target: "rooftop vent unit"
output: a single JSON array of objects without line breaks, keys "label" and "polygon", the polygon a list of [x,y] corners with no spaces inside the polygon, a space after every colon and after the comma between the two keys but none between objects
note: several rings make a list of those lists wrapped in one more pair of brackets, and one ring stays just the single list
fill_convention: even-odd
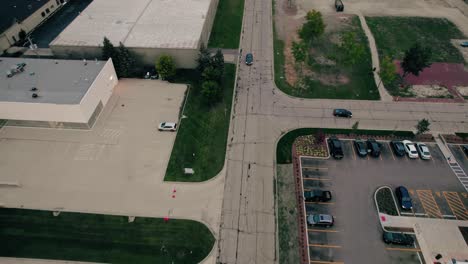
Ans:
[{"label": "rooftop vent unit", "polygon": [[33,93],[32,96],[32,98],[37,98],[38,96],[38,94],[37,93]]}]

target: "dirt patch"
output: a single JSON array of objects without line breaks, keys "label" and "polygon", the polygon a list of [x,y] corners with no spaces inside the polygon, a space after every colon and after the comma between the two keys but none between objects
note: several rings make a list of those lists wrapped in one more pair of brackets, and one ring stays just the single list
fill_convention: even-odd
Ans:
[{"label": "dirt patch", "polygon": [[463,96],[468,96],[468,86],[455,86],[454,88]]},{"label": "dirt patch", "polygon": [[277,165],[277,191],[276,195],[278,203],[278,219],[279,233],[278,235],[279,239],[280,263],[300,263],[299,250],[299,229],[297,220],[298,216],[298,210],[295,187],[295,181],[293,173],[293,164],[288,164],[286,165]]},{"label": "dirt patch", "polygon": [[414,97],[421,98],[451,98],[452,96],[447,88],[442,86],[436,85],[414,85],[410,88],[410,92],[416,96]]}]

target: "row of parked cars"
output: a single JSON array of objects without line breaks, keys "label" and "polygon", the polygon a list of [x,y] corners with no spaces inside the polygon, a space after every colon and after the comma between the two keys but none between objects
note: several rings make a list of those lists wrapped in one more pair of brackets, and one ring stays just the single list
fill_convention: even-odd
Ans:
[{"label": "row of parked cars", "polygon": [[[332,215],[326,214],[309,214],[311,215],[307,215],[307,224],[311,226],[332,227],[334,223],[334,218]],[[304,194],[304,200],[308,202],[327,202],[331,200],[332,199],[332,195],[330,191],[324,190],[311,190],[309,191],[305,191]]]},{"label": "row of parked cars", "polygon": [[[394,153],[398,156],[402,156],[406,155],[410,158],[430,159],[431,155],[429,149],[425,143],[414,143],[408,140],[401,141],[391,141],[390,144]],[[353,144],[356,152],[360,157],[365,157],[368,155],[375,157],[379,157],[381,153],[381,144],[374,139],[370,138],[365,141],[360,139],[353,140]],[[342,159],[344,155],[341,141],[337,137],[332,137],[327,140],[329,148],[330,155],[336,159]]]}]

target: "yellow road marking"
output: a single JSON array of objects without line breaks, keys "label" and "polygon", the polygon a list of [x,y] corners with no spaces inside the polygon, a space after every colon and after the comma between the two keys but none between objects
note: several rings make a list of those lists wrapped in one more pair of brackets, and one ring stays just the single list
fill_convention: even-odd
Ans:
[{"label": "yellow road marking", "polygon": [[341,248],[341,246],[337,245],[320,244],[309,244],[309,247],[313,247],[326,248]]},{"label": "yellow road marking", "polygon": [[341,262],[327,261],[311,260],[310,263],[313,264],[344,264],[344,262]]},{"label": "yellow road marking", "polygon": [[424,209],[428,215],[437,218],[442,218],[442,212],[441,214],[440,209],[438,206],[437,202],[436,202],[431,190],[416,190],[417,193],[422,205]]},{"label": "yellow road marking", "polygon": [[310,263],[313,264],[344,264],[344,262],[341,262],[327,261],[311,260]]},{"label": "yellow road marking", "polygon": [[325,181],[329,181],[332,179],[328,178],[303,178],[303,180],[310,180]]},{"label": "yellow road marking", "polygon": [[387,144],[390,150],[390,152],[392,156],[393,160],[395,160],[395,155],[394,157],[393,151],[391,147],[390,143],[387,142]]},{"label": "yellow road marking", "polygon": [[409,193],[414,196],[414,190],[413,189],[409,189]]},{"label": "yellow road marking", "polygon": [[443,192],[443,193],[448,204],[453,213],[457,219],[462,220],[468,220],[468,212],[463,203],[457,192]]},{"label": "yellow road marking", "polygon": [[353,143],[353,148],[352,153],[353,155],[353,159],[356,160],[355,147]]},{"label": "yellow road marking", "polygon": [[322,167],[306,166],[302,166],[302,170],[303,169],[311,170],[309,169],[316,170],[328,170],[328,168],[326,167]]},{"label": "yellow road marking", "polygon": [[321,229],[308,229],[308,232],[320,232],[333,233],[337,233],[340,231],[335,230],[331,230],[327,229],[329,230]]},{"label": "yellow road marking", "polygon": [[458,146],[460,150],[463,154],[466,160],[467,158],[468,160],[468,155],[464,152],[461,146],[462,145],[458,145]]},{"label": "yellow road marking", "polygon": [[440,191],[435,191],[434,193],[439,197],[441,197],[441,195]]},{"label": "yellow road marking", "polygon": [[395,251],[406,251],[417,252],[421,252],[421,249],[417,248],[400,248],[386,247],[386,250]]}]

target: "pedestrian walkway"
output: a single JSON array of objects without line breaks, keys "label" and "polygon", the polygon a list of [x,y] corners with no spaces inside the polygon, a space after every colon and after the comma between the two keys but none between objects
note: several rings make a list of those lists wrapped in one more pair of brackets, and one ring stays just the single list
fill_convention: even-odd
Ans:
[{"label": "pedestrian walkway", "polygon": [[442,140],[440,135],[433,134],[434,138],[439,148],[445,157],[450,167],[459,180],[462,185],[467,192],[468,192],[468,177],[461,166],[460,166],[443,140]]}]

